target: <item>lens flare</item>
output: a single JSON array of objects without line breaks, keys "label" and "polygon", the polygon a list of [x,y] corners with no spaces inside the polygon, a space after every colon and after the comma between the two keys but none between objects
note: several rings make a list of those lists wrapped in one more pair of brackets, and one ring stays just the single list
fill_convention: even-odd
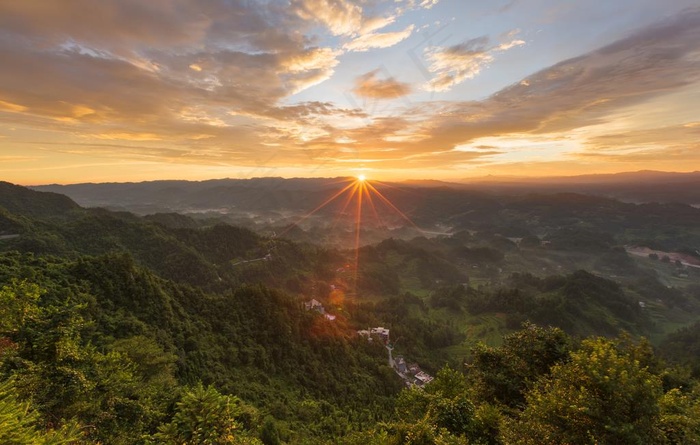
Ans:
[{"label": "lens flare", "polygon": [[[360,174],[356,178],[333,194],[321,204],[299,219],[298,224],[310,217],[317,212],[333,203],[338,208],[333,227],[339,218],[350,216],[345,211],[351,209],[355,211],[352,217],[354,225],[354,248],[355,252],[354,271],[354,280],[355,296],[357,291],[359,268],[359,256],[362,224],[371,214],[381,228],[385,226],[379,214],[377,204],[381,204],[384,208],[399,216],[417,230],[424,232],[399,209],[367,179],[364,174]],[[371,181],[383,187],[398,188],[393,186],[376,181]],[[281,235],[283,235],[292,228],[295,224],[283,231]],[[363,208],[369,211],[369,215],[367,211],[363,212]]]}]

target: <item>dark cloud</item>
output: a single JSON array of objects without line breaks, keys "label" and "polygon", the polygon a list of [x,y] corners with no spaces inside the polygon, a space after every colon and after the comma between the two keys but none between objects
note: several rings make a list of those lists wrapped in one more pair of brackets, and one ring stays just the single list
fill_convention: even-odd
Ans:
[{"label": "dark cloud", "polygon": [[302,42],[303,38],[300,33],[291,31],[285,32],[289,23],[302,28],[302,24],[282,7],[273,3],[238,0],[174,0],[152,1],[128,0],[70,0],[59,2],[29,1],[8,1],[0,3],[0,28],[7,32],[39,44],[52,45],[73,41],[92,47],[118,52],[135,52],[146,48],[169,49],[187,49],[190,45],[209,46],[221,46],[233,41],[242,49],[275,50],[281,46]]}]

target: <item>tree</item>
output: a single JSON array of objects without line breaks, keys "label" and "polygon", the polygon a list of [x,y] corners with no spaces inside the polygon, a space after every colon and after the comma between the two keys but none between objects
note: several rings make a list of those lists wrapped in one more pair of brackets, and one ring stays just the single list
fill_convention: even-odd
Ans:
[{"label": "tree", "polygon": [[9,285],[4,285],[0,291],[0,334],[11,335],[15,336],[20,335],[27,322],[37,320],[41,312],[38,306],[38,303],[42,293],[42,289],[37,285],[29,282],[12,279]]},{"label": "tree", "polygon": [[16,445],[50,445],[77,444],[81,436],[78,426],[74,423],[70,423],[58,430],[43,431],[37,426],[41,423],[39,416],[31,407],[29,403],[20,402],[17,398],[15,389],[11,381],[0,382],[0,443]]},{"label": "tree", "polygon": [[275,425],[274,419],[270,417],[267,417],[264,422],[261,428],[260,435],[261,442],[265,445],[280,445],[279,433]]},{"label": "tree", "polygon": [[507,423],[502,431],[504,444],[636,444],[661,443],[662,435],[658,425],[660,413],[658,401],[662,394],[661,378],[653,374],[634,357],[635,351],[620,350],[619,345],[610,340],[597,338],[584,340],[581,349],[571,354],[571,361],[553,366],[550,376],[542,378],[526,397],[528,403],[519,420]]},{"label": "tree", "polygon": [[525,402],[525,392],[529,384],[534,382],[541,376],[549,372],[551,366],[566,359],[571,348],[571,340],[560,328],[543,328],[526,322],[523,329],[505,337],[503,346],[496,348],[491,348],[480,344],[472,352],[473,356],[472,361],[468,366],[468,375],[479,398],[485,402],[500,404],[513,408],[522,406]]},{"label": "tree", "polygon": [[476,427],[474,416],[475,408],[468,395],[466,381],[464,375],[447,366],[438,372],[435,379],[424,388],[413,388],[402,391],[397,402],[397,413],[402,421],[392,426],[396,437],[400,438],[399,443],[409,444],[458,443],[464,438],[474,435]]},{"label": "tree", "polygon": [[200,384],[185,393],[181,401],[177,403],[177,410],[171,422],[161,426],[158,432],[153,437],[156,443],[178,445],[185,443],[189,445],[237,444],[261,444],[260,440],[250,437],[245,431],[237,418],[243,411],[241,407],[242,403],[237,397],[220,394],[216,389],[210,386],[205,388]]},{"label": "tree", "polygon": [[700,444],[700,401],[695,393],[695,397],[685,394],[678,389],[673,389],[664,394],[660,401],[661,416],[660,423],[660,428],[663,432],[668,444],[677,445],[695,445]]}]

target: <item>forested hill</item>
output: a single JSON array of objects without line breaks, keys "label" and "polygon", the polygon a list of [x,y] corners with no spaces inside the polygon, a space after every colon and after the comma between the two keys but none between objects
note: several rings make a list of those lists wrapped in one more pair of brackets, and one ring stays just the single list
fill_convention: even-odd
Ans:
[{"label": "forested hill", "polygon": [[[32,416],[14,426],[0,422],[0,442],[4,443],[13,428],[26,434],[25,443],[51,443],[47,436],[82,436],[87,443],[191,443],[189,418],[207,410],[227,416],[217,432],[226,437],[235,431],[236,443],[255,442],[258,435],[282,436],[288,440],[315,440],[342,435],[373,423],[391,413],[392,400],[402,385],[386,363],[385,347],[359,339],[341,318],[332,324],[316,311],[304,311],[301,297],[257,283],[284,288],[289,276],[323,274],[324,256],[314,248],[307,252],[289,242],[264,240],[247,230],[221,225],[198,229],[173,229],[126,214],[81,209],[63,197],[9,186],[2,195],[2,203],[17,203],[1,209],[7,220],[14,223],[12,236],[0,241],[0,408],[19,413],[30,403]],[[43,203],[51,203],[65,212],[39,212]],[[269,258],[237,269],[235,263]],[[64,425],[64,429],[45,434],[41,431]]]},{"label": "forested hill", "polygon": [[37,192],[24,187],[0,181],[0,206],[8,212],[19,216],[42,217],[54,217],[68,213],[79,208],[77,204],[65,195],[51,192]]},{"label": "forested hill", "polygon": [[[581,270],[545,278],[517,272],[497,286],[497,269],[523,254],[501,236],[464,233],[436,239],[390,240],[347,253],[258,235],[246,229],[169,213],[142,218],[129,213],[82,208],[63,196],[2,184],[0,209],[0,443],[25,444],[382,444],[537,444],[541,443],[690,444],[700,442],[700,409],[697,360],[679,360],[678,351],[687,346],[695,350],[694,327],[668,338],[668,363],[658,357],[648,342],[619,331],[642,332],[659,321],[637,303],[641,295],[692,313],[696,308],[696,297],[651,282],[646,290],[634,282],[621,284]],[[388,365],[387,348],[414,368],[428,370],[436,378],[425,386],[406,388],[406,371]],[[357,330],[379,325],[391,326],[391,344],[357,335]],[[624,252],[597,244],[591,254],[629,260]],[[329,311],[307,310],[303,303],[314,297],[324,301]],[[482,283],[471,287],[466,271],[485,270]],[[532,239],[532,258],[554,254]],[[478,331],[490,336],[490,346],[479,342]],[[573,250],[564,240],[551,244]],[[527,320],[561,327],[538,327]],[[646,272],[626,264],[636,274]]]},{"label": "forested hill", "polygon": [[[4,239],[0,240],[0,251],[16,250],[41,255],[55,255],[65,257],[127,252],[140,264],[154,271],[165,278],[211,290],[220,290],[244,283],[262,282],[275,287],[286,287],[290,281],[298,292],[311,284],[311,277],[330,273],[332,265],[328,263],[328,252],[319,247],[303,246],[279,239],[262,238],[249,230],[222,223],[201,224],[183,216],[159,215],[143,218],[124,212],[113,212],[99,208],[83,209],[64,196],[51,193],[33,191],[22,187],[2,184],[3,192],[0,196],[0,234]],[[261,259],[245,267],[234,266]]]}]

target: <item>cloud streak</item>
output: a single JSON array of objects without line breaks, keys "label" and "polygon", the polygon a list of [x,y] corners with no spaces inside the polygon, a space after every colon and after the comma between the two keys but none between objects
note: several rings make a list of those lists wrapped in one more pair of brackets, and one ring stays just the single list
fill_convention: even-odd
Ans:
[{"label": "cloud streak", "polygon": [[370,33],[364,34],[345,44],[343,48],[350,51],[362,52],[377,48],[387,48],[395,45],[408,38],[416,27],[414,25],[410,25],[403,30],[395,32],[375,33]]},{"label": "cloud streak", "polygon": [[428,69],[434,76],[426,86],[427,91],[444,92],[461,83],[478,75],[495,58],[495,54],[525,44],[524,40],[514,39],[495,45],[490,45],[490,40],[488,36],[480,36],[449,47],[427,47],[424,53],[429,63]]}]

